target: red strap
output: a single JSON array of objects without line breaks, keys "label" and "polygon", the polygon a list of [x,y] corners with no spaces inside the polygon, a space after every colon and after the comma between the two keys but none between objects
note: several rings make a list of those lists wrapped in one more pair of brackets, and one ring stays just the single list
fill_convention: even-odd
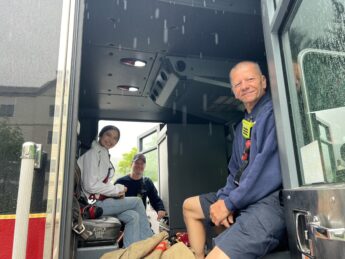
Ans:
[{"label": "red strap", "polygon": [[95,219],[95,215],[96,217],[95,212],[95,206],[90,206],[89,211],[88,209],[89,213],[91,219]]},{"label": "red strap", "polygon": [[103,183],[107,183],[109,179],[109,174],[106,174],[108,175],[104,178]]},{"label": "red strap", "polygon": [[88,199],[91,200],[95,201],[96,199],[96,198],[95,194],[90,194]]},{"label": "red strap", "polygon": [[98,200],[102,201],[108,198],[109,197],[102,194],[100,194]]},{"label": "red strap", "polygon": [[242,155],[241,160],[244,161],[248,161],[249,157],[250,150],[251,144],[251,140],[249,139],[247,140],[246,140],[245,144],[245,148]]},{"label": "red strap", "polygon": [[167,250],[168,246],[167,248],[167,241],[163,241],[161,242],[156,246],[154,250],[159,250],[163,251]]},{"label": "red strap", "polygon": [[89,200],[98,200],[102,201],[108,198],[109,198],[109,197],[102,194],[99,194],[99,196],[97,199],[95,194],[91,194],[89,197]]},{"label": "red strap", "polygon": [[[101,194],[100,194],[98,199],[96,198],[95,194],[91,194],[89,197],[90,200],[97,200],[101,200],[101,201],[109,197],[106,196]],[[110,170],[108,170],[107,176],[104,178],[103,183],[107,183],[109,179],[110,174]]]}]

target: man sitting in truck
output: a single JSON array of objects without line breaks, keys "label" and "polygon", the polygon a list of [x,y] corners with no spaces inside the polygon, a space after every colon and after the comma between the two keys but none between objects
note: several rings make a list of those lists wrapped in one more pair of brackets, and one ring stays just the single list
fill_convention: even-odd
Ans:
[{"label": "man sitting in truck", "polygon": [[224,258],[239,259],[259,258],[273,250],[284,237],[285,227],[283,208],[280,202],[280,191],[282,187],[282,182],[279,157],[277,146],[276,131],[272,103],[270,96],[266,89],[267,84],[266,79],[257,63],[250,61],[243,61],[234,66],[230,72],[231,87],[236,99],[242,101],[246,109],[245,118],[237,125],[232,150],[232,155],[228,166],[229,172],[226,185],[215,193],[210,193],[188,198],[184,201],[183,208],[184,219],[187,229],[191,246],[197,258],[205,258],[204,250],[206,234],[205,233],[204,222],[225,227],[224,231],[214,239],[215,245],[206,258],[211,259],[215,258],[220,259]]},{"label": "man sitting in truck", "polygon": [[115,184],[121,184],[128,188],[127,189],[126,196],[128,197],[132,196],[136,197],[140,197],[143,201],[145,207],[146,209],[146,205],[147,199],[148,197],[151,205],[157,213],[157,220],[159,220],[165,216],[166,216],[166,213],[163,202],[159,196],[156,188],[153,183],[151,179],[143,176],[146,164],[146,158],[144,154],[138,153],[133,157],[132,161],[131,170],[130,174],[125,176],[118,179]]}]

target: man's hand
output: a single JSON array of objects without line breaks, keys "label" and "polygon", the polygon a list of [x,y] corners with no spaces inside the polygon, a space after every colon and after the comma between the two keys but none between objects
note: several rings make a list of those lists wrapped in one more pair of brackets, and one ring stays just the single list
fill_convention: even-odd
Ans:
[{"label": "man's hand", "polygon": [[[212,221],[216,226],[223,225],[226,227],[230,226],[230,223],[228,222],[224,222],[228,220],[228,216],[232,215],[231,211],[228,210],[225,204],[224,200],[218,200],[218,201],[211,205],[210,208],[210,217]],[[233,219],[231,216],[231,220],[233,223]]]},{"label": "man's hand", "polygon": [[166,216],[166,211],[158,211],[157,214],[157,220],[159,220],[164,217]]},{"label": "man's hand", "polygon": [[224,219],[221,223],[221,225],[222,225],[227,228],[229,228],[234,222],[233,218],[233,214],[231,213],[230,212],[229,216]]}]

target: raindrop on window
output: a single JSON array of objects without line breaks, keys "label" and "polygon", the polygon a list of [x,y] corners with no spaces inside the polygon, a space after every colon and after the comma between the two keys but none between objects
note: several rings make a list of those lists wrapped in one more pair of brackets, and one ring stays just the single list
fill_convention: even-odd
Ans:
[{"label": "raindrop on window", "polygon": [[213,3],[215,3],[215,0],[212,0]]},{"label": "raindrop on window", "polygon": [[214,35],[215,41],[215,45],[218,45],[219,41],[219,38],[218,33],[215,33]]},{"label": "raindrop on window", "polygon": [[183,24],[181,27],[182,34],[184,35],[185,33],[185,26]]},{"label": "raindrop on window", "polygon": [[174,116],[176,113],[176,102],[173,102],[172,106],[173,114]]},{"label": "raindrop on window", "polygon": [[124,10],[127,10],[127,0],[123,0],[124,8]]},{"label": "raindrop on window", "polygon": [[199,58],[202,59],[203,57],[203,53],[201,51],[199,54]]},{"label": "raindrop on window", "polygon": [[175,91],[175,95],[177,98],[179,94],[178,93],[178,89],[176,89]]},{"label": "raindrop on window", "polygon": [[164,24],[163,39],[164,43],[168,43],[168,32],[167,21],[168,20],[164,19]]},{"label": "raindrop on window", "polygon": [[186,21],[186,16],[184,14],[183,19],[183,23],[187,22]]},{"label": "raindrop on window", "polygon": [[116,28],[116,24],[114,22],[113,27],[115,30]]},{"label": "raindrop on window", "polygon": [[87,17],[86,15],[88,21],[90,18],[90,14],[91,13],[87,12]]},{"label": "raindrop on window", "polygon": [[137,47],[137,39],[135,36],[133,39],[133,48],[136,49]]},{"label": "raindrop on window", "polygon": [[117,0],[117,4],[119,7],[120,2],[119,4],[119,0]]},{"label": "raindrop on window", "polygon": [[150,45],[150,37],[147,37],[147,45]]},{"label": "raindrop on window", "polygon": [[185,127],[187,124],[187,108],[184,104],[182,107],[182,122]]},{"label": "raindrop on window", "polygon": [[118,50],[121,51],[122,51],[122,45],[120,43],[118,46]]},{"label": "raindrop on window", "polygon": [[213,130],[212,126],[212,122],[209,122],[209,134],[211,137],[213,133],[212,129]]},{"label": "raindrop on window", "polygon": [[183,142],[179,143],[179,151],[180,155],[183,155],[183,143],[181,143]]},{"label": "raindrop on window", "polygon": [[160,12],[159,8],[156,8],[155,11],[155,18],[158,19],[159,17]]},{"label": "raindrop on window", "polygon": [[203,111],[206,112],[207,110],[207,95],[205,94],[203,94]]},{"label": "raindrop on window", "polygon": [[203,1],[203,6],[206,7],[206,0]]}]

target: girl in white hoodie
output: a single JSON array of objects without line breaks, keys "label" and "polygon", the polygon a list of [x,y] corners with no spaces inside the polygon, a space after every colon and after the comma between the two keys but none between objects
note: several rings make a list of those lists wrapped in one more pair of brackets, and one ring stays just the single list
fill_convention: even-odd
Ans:
[{"label": "girl in white hoodie", "polygon": [[120,137],[120,132],[118,128],[109,124],[100,130],[98,142],[94,140],[90,149],[77,160],[81,171],[81,183],[83,192],[86,198],[96,200],[96,205],[103,209],[103,215],[118,217],[125,224],[124,237],[124,246],[127,247],[133,243],[147,238],[153,235],[149,225],[144,206],[140,198],[136,197],[125,197],[126,187],[120,184],[113,185],[110,180],[114,175],[114,168],[110,160],[109,150],[116,145]]}]

